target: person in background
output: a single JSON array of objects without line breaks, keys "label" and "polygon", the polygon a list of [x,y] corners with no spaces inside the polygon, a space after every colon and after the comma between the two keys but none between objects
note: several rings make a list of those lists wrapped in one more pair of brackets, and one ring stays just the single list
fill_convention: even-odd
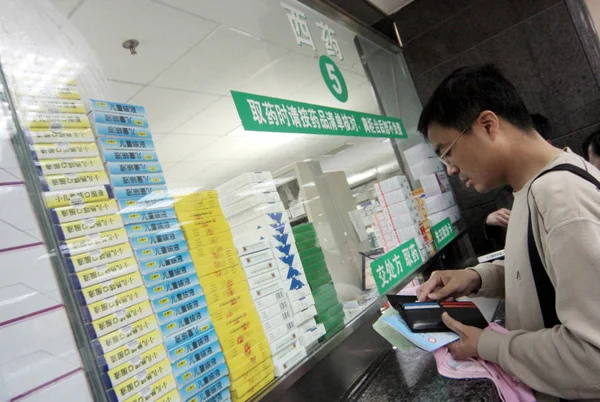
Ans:
[{"label": "person in background", "polygon": [[[456,175],[469,187],[483,193],[508,184],[516,191],[506,239],[506,260],[480,264],[468,269],[437,271],[416,291],[419,301],[443,299],[471,295],[505,299],[507,335],[461,324],[445,313],[441,316],[445,325],[460,336],[460,340],[448,345],[450,352],[458,358],[478,357],[497,364],[536,391],[537,401],[553,401],[557,398],[600,401],[600,291],[600,190],[600,172],[578,155],[553,147],[534,130],[532,120],[522,99],[512,84],[492,65],[460,68],[443,80],[424,107],[418,125],[419,131],[429,138],[430,143],[451,176]],[[531,224],[533,265],[530,261],[528,241],[528,220]],[[537,288],[533,273],[545,276],[546,287]],[[547,171],[559,166],[578,170],[586,179],[568,171]],[[544,302],[547,297],[554,298],[554,302]]]},{"label": "person in background", "polygon": [[[484,227],[484,233],[486,238],[493,246],[495,250],[499,250],[504,249],[505,244],[506,232],[514,199],[512,187],[504,186],[498,193],[495,198],[495,203],[497,210],[486,216]],[[534,129],[538,133],[546,140],[551,143],[550,139],[552,135],[552,129],[549,120],[544,116],[540,114],[531,114]]]},{"label": "person in background", "polygon": [[600,169],[600,131],[597,131],[588,137],[585,141],[583,145],[583,153],[587,161],[588,161],[597,168]]}]

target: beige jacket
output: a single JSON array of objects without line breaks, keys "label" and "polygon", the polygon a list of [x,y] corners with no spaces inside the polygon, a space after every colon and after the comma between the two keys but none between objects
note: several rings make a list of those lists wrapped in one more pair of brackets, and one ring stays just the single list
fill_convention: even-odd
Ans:
[{"label": "beige jacket", "polygon": [[[483,359],[496,362],[536,391],[539,401],[554,400],[548,394],[571,400],[587,399],[600,400],[600,193],[594,185],[569,172],[553,172],[540,177],[531,187],[531,181],[516,193],[507,234],[505,263],[484,263],[474,268],[482,277],[482,286],[477,296],[506,297],[506,325],[510,332],[505,335],[489,331],[483,332],[478,344],[478,352]],[[528,199],[532,215],[534,235],[542,260],[556,291],[556,312],[563,325],[548,329],[544,327],[528,256],[527,240]],[[600,172],[575,154],[563,153],[546,166],[544,170],[562,163],[570,163],[585,169],[600,180]]]}]

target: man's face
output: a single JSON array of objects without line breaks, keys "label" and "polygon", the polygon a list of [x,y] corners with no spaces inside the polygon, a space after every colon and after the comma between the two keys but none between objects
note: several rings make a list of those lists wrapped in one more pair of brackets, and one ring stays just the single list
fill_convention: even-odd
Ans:
[{"label": "man's face", "polygon": [[588,158],[589,162],[597,168],[600,169],[600,156],[598,155],[594,152],[592,144],[590,144],[588,148]]},{"label": "man's face", "polygon": [[477,191],[481,193],[489,191],[503,184],[501,180],[501,168],[494,148],[494,144],[484,126],[474,123],[459,139],[460,131],[452,128],[444,127],[434,123],[428,127],[428,138],[437,154],[442,155],[458,137],[445,158],[448,163],[447,170],[449,176],[458,175],[461,181],[468,187],[472,187]]}]

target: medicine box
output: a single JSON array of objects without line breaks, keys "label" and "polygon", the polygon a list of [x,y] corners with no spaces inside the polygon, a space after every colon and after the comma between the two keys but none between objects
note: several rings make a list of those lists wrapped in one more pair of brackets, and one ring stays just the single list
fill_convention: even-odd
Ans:
[{"label": "medicine box", "polygon": [[261,187],[260,184],[263,183],[273,183],[273,179],[270,172],[250,172],[248,173],[244,173],[226,182],[221,185],[216,189],[219,195],[234,192],[241,187],[249,185],[253,185],[255,187]]},{"label": "medicine box", "polygon": [[[226,205],[222,205],[223,212],[226,217],[231,217],[240,213],[246,210],[265,204],[269,204],[281,202],[280,195],[276,192],[264,192],[251,195],[245,197],[241,197],[233,203]],[[233,198],[229,198],[230,200]]]},{"label": "medicine box", "polygon": [[410,185],[407,178],[404,176],[395,176],[388,179],[379,182],[378,185],[381,190],[381,192],[385,194],[399,189],[403,189],[409,192],[411,191]]}]

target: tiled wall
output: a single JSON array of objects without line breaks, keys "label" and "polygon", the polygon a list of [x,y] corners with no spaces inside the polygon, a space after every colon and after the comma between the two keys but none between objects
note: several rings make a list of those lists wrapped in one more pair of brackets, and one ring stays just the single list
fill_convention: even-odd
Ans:
[{"label": "tiled wall", "polygon": [[70,400],[83,402],[92,400],[90,395],[80,359],[47,250],[34,214],[19,165],[11,144],[9,131],[4,127],[0,127],[0,401],[40,401],[49,402]]},{"label": "tiled wall", "polygon": [[[584,138],[595,129],[600,128],[600,89],[580,38],[586,35],[572,18],[573,9],[563,0],[416,0],[392,16],[397,23],[404,46],[404,54],[420,98],[423,104],[443,78],[458,67],[489,62],[498,65],[518,88],[531,112],[543,114],[549,118],[553,127],[552,142],[559,147],[568,146],[579,153]],[[468,224],[472,227],[471,237],[478,252],[491,251],[483,238],[483,218],[495,209],[494,199],[497,192],[480,195],[473,190],[466,190],[457,180],[453,180],[458,203]]]}]

